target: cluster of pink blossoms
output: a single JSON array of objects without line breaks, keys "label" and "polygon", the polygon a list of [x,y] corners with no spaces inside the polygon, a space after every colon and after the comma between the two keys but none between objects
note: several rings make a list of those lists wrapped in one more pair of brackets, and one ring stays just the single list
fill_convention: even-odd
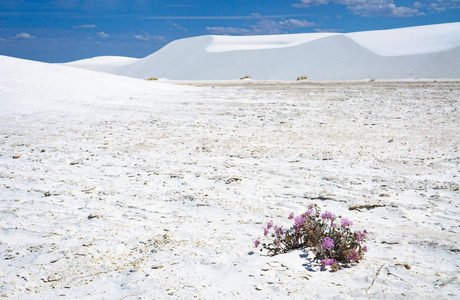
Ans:
[{"label": "cluster of pink blossoms", "polygon": [[[337,271],[341,264],[355,263],[362,259],[364,254],[368,250],[366,246],[362,244],[367,237],[367,231],[353,231],[349,228],[354,224],[348,219],[340,216],[336,217],[333,213],[328,211],[321,213],[315,204],[311,204],[305,213],[295,217],[293,212],[289,213],[288,220],[294,219],[294,225],[286,230],[281,226],[275,225],[271,219],[264,230],[264,236],[273,238],[272,243],[262,243],[262,249],[268,250],[268,253],[274,255],[287,252],[294,249],[301,248],[311,248],[317,259],[321,260],[323,266],[331,266],[332,271]],[[260,243],[260,237],[254,241],[254,247],[259,247]],[[333,222],[337,220],[337,224]]]},{"label": "cluster of pink blossoms", "polygon": [[328,220],[334,221],[335,217],[334,214],[328,211],[327,211],[321,215],[322,218]]},{"label": "cluster of pink blossoms", "polygon": [[333,239],[329,237],[325,237],[323,240],[322,245],[324,249],[328,250],[333,248],[335,244],[334,243]]},{"label": "cluster of pink blossoms", "polygon": [[345,227],[352,226],[353,224],[353,222],[352,222],[346,218],[342,218],[344,219],[341,219],[341,223],[343,227]]}]

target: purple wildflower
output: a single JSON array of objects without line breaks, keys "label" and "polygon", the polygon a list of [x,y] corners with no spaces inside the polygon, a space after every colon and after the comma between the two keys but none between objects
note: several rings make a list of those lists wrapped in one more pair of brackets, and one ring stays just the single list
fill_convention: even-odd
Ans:
[{"label": "purple wildflower", "polygon": [[343,227],[352,226],[353,224],[354,223],[346,218],[342,218],[344,219],[341,219],[341,223]]},{"label": "purple wildflower", "polygon": [[322,244],[323,248],[327,250],[332,248],[333,246],[334,248],[334,243],[333,239],[329,237],[325,237],[323,240]]},{"label": "purple wildflower", "polygon": [[334,216],[331,212],[327,211],[320,216],[324,219],[328,219],[332,221],[336,218]]},{"label": "purple wildflower", "polygon": [[267,228],[268,229],[270,229],[273,225],[273,221],[272,219],[269,223],[268,221]]},{"label": "purple wildflower", "polygon": [[[348,219],[328,211],[324,213],[317,209],[317,205],[309,205],[308,210],[299,216],[295,216],[293,211],[289,214],[288,219],[294,219],[294,225],[287,230],[283,230],[283,226],[274,225],[273,219],[269,221],[264,229],[264,236],[268,237],[272,237],[272,242],[268,244],[262,244],[259,236],[254,242],[255,247],[261,246],[269,251],[269,253],[275,255],[288,250],[294,247],[301,246],[312,247],[314,252],[318,256],[323,256],[322,266],[331,266],[331,271],[336,271],[340,268],[337,260],[345,262],[358,262],[368,250],[367,246],[362,245],[368,234],[367,230],[361,231],[350,231],[349,227],[354,224]],[[350,245],[354,245],[353,249]]]},{"label": "purple wildflower", "polygon": [[332,265],[334,263],[334,259],[329,259],[327,260],[322,260],[323,265],[325,266]]},{"label": "purple wildflower", "polygon": [[360,255],[359,255],[358,251],[354,250],[356,249],[352,249],[348,251],[347,259],[354,262],[359,260],[360,259]]},{"label": "purple wildflower", "polygon": [[364,232],[356,231],[354,233],[354,237],[359,241],[357,242],[362,242],[362,239],[365,238],[366,238],[367,234],[366,230],[362,231]]},{"label": "purple wildflower", "polygon": [[283,226],[279,227],[276,225],[274,228],[274,232],[278,235],[284,235],[285,231],[283,230]]},{"label": "purple wildflower", "polygon": [[295,220],[295,227],[298,228],[303,226],[307,220],[307,218],[305,218],[301,215],[296,217],[295,216],[294,222]]}]

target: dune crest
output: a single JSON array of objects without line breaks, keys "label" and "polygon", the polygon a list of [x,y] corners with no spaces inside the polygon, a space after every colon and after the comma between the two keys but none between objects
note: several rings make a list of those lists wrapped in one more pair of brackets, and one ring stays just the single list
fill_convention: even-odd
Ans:
[{"label": "dune crest", "polygon": [[259,80],[294,80],[300,76],[307,76],[309,80],[340,80],[385,79],[446,78],[460,78],[460,22],[453,23],[384,30],[341,34],[337,33],[314,33],[258,36],[201,36],[173,41],[158,51],[142,59],[130,61],[108,60],[105,64],[99,59],[92,61],[74,62],[67,65],[137,78],[147,78],[152,77],[179,80],[234,80],[246,76]]}]

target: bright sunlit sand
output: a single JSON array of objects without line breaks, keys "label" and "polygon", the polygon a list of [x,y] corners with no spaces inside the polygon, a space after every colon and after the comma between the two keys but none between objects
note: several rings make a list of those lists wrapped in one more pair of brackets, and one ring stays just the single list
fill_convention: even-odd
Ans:
[{"label": "bright sunlit sand", "polygon": [[70,66],[79,67],[138,78],[163,78],[177,80],[234,80],[247,76],[257,80],[294,80],[298,77],[304,76],[311,80],[339,80],[425,78],[460,78],[460,23],[443,24],[386,30],[350,33],[346,34],[330,33],[317,33],[253,36],[202,36],[174,41],[151,55],[139,60],[128,61],[121,59],[106,59],[104,64],[99,57],[70,63]]}]

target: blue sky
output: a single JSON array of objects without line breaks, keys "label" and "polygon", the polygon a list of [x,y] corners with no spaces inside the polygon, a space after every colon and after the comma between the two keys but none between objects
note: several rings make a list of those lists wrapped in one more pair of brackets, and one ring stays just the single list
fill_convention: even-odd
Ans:
[{"label": "blue sky", "polygon": [[16,57],[48,62],[64,62],[104,55],[114,55],[134,57],[144,57],[156,51],[171,41],[182,38],[211,34],[250,35],[323,32],[352,32],[454,22],[460,22],[460,0],[411,1],[413,0],[238,0],[231,1],[217,0],[32,0],[0,0],[0,54]]}]

